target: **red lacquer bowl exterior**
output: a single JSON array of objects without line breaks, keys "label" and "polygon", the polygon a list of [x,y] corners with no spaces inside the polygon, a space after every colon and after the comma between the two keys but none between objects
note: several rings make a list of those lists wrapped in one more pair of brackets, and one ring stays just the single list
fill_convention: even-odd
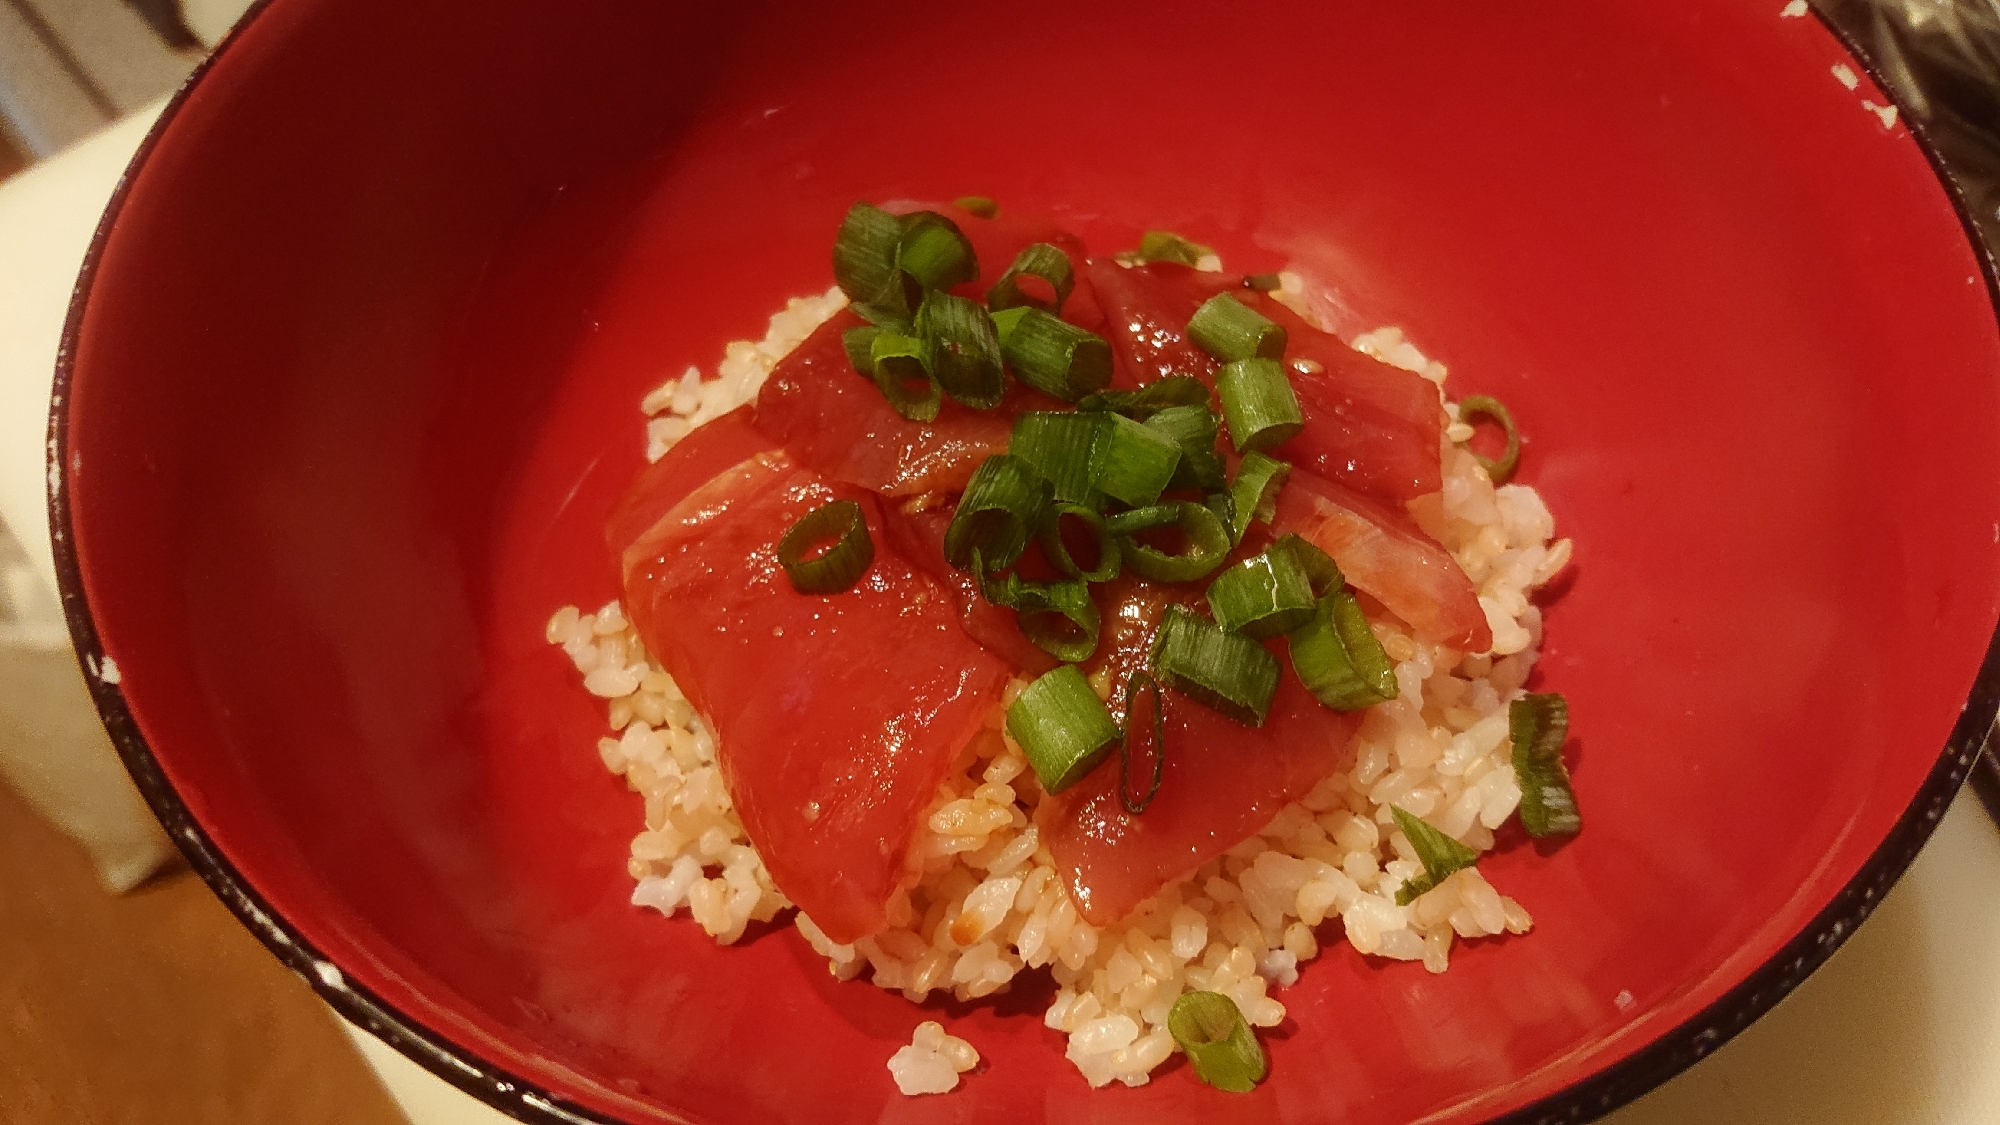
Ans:
[{"label": "red lacquer bowl exterior", "polygon": [[[1781,19],[1775,3],[1314,4],[1014,6],[391,3],[387,0],[280,0],[261,9],[175,103],[122,188],[79,290],[57,390],[54,524],[74,631],[107,721],[152,803],[215,889],[334,1005],[458,1085],[527,1120],[912,1122],[1165,1120],[1368,1123],[1581,1120],[1643,1092],[1739,1030],[1825,958],[1915,855],[1993,719],[1999,675],[1987,654],[2000,608],[2000,357],[1991,274],[1918,142],[1828,75],[1848,55],[1817,19]],[[554,607],[613,596],[597,525],[639,463],[642,391],[748,335],[789,295],[826,287],[831,231],[852,200],[971,194],[1057,214],[1104,248],[1165,226],[1212,244],[1246,271],[1299,263],[1339,284],[1348,331],[1393,322],[1454,369],[1454,389],[1503,397],[1529,433],[1524,478],[1542,489],[1580,560],[1552,610],[1540,685],[1570,697],[1584,835],[1561,848],[1510,847],[1486,866],[1539,920],[1534,935],[1461,947],[1443,977],[1333,945],[1289,993],[1269,1081],[1250,1097],[1207,1091],[1176,1063],[1143,1089],[1087,1090],[1029,997],[926,1008],[832,978],[790,930],[774,929],[730,950],[628,904],[623,858],[640,806],[596,761],[600,714],[541,631]],[[987,1063],[950,1097],[901,1100],[883,1064],[918,1021],[944,1012]]]}]

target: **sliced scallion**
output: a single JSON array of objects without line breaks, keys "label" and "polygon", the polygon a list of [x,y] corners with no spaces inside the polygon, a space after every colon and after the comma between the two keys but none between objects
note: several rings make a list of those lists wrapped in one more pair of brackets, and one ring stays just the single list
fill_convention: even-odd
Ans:
[{"label": "sliced scallion", "polygon": [[896,266],[904,281],[908,306],[915,307],[925,290],[946,290],[978,277],[978,265],[973,247],[956,223],[936,211],[918,211],[903,216],[896,252]]},{"label": "sliced scallion", "polygon": [[969,407],[987,410],[1000,402],[1005,389],[998,335],[986,310],[974,300],[934,290],[924,295],[915,321],[916,333],[928,346],[932,372],[942,392]]},{"label": "sliced scallion", "polygon": [[1216,388],[1235,448],[1239,451],[1267,451],[1297,435],[1304,428],[1302,411],[1282,364],[1275,359],[1253,357],[1228,363],[1218,372]]},{"label": "sliced scallion", "polygon": [[870,343],[874,382],[895,411],[904,418],[919,422],[929,422],[935,419],[941,406],[940,388],[930,369],[930,350],[922,339],[885,330],[877,333]]},{"label": "sliced scallion", "polygon": [[1197,489],[1205,491],[1224,487],[1226,466],[1217,449],[1220,420],[1205,404],[1168,407],[1155,412],[1146,424],[1176,441],[1182,447],[1182,457],[1174,477],[1169,483],[1169,489]]},{"label": "sliced scallion", "polygon": [[1275,516],[1277,496],[1290,472],[1290,464],[1253,451],[1242,458],[1229,493],[1233,504],[1232,539],[1240,543],[1253,520],[1269,523]]},{"label": "sliced scallion", "polygon": [[993,315],[1006,364],[1022,382],[1064,401],[1074,401],[1109,384],[1112,362],[1108,341],[1031,305],[1001,310]]},{"label": "sliced scallion", "polygon": [[[1060,501],[1051,506],[1043,518],[1038,537],[1044,557],[1063,574],[1089,582],[1106,582],[1117,576],[1121,563],[1121,552],[1102,515],[1088,506]],[[1094,564],[1087,570],[1074,556],[1070,548],[1065,521],[1073,521],[1072,525],[1080,524],[1092,541]]]},{"label": "sliced scallion", "polygon": [[1025,460],[1004,454],[988,457],[971,476],[946,531],[944,547],[947,561],[959,570],[970,567],[975,550],[983,557],[986,566],[998,569],[1011,565],[1021,555],[1051,499],[1050,485]]},{"label": "sliced scallion", "polygon": [[1523,826],[1532,836],[1573,835],[1580,831],[1581,823],[1574,792],[1561,753],[1567,734],[1568,720],[1566,699],[1557,693],[1530,693],[1511,702],[1509,712],[1513,764],[1521,792],[1519,812]]},{"label": "sliced scallion", "polygon": [[1052,485],[1054,498],[1061,502],[1098,506],[1101,499],[1092,489],[1094,453],[1107,425],[1105,415],[1096,413],[1030,411],[1016,418],[1010,437],[1008,453],[1024,460]]},{"label": "sliced scallion", "polygon": [[872,382],[874,378],[873,340],[885,330],[872,325],[865,325],[846,330],[842,335],[843,346],[854,370]]},{"label": "sliced scallion", "polygon": [[[1157,794],[1163,780],[1165,744],[1164,708],[1158,679],[1141,669],[1129,675],[1124,689],[1123,728],[1120,746],[1120,775],[1119,798],[1124,808],[1134,815],[1142,814]],[[1150,726],[1151,774],[1144,791],[1135,795],[1132,788],[1132,776],[1135,735],[1145,735]],[[1138,716],[1140,706],[1147,706],[1150,716],[1150,723]],[[1150,692],[1150,700],[1142,704],[1142,692]]]},{"label": "sliced scallion", "polygon": [[1152,657],[1152,671],[1164,684],[1246,726],[1258,727],[1264,723],[1282,671],[1277,661],[1262,645],[1237,633],[1226,632],[1210,620],[1179,605],[1167,606]]},{"label": "sliced scallion", "polygon": [[1397,890],[1396,901],[1398,905],[1407,905],[1434,888],[1455,872],[1475,865],[1478,857],[1475,851],[1400,807],[1392,806],[1392,813],[1395,823],[1411,844],[1424,868],[1424,873],[1409,880]]},{"label": "sliced scallion", "polygon": [[[1074,285],[1074,270],[1068,255],[1060,249],[1048,243],[1033,243],[1021,251],[1007,270],[989,289],[986,300],[989,308],[996,310],[1025,306],[1037,307],[1058,316]],[[1024,276],[1037,277],[1048,284],[1053,300],[1045,300],[1022,289],[1019,279]]]},{"label": "sliced scallion", "polygon": [[958,198],[953,204],[959,208],[980,218],[989,219],[996,218],[999,213],[999,207],[997,202],[987,197],[972,195]]},{"label": "sliced scallion", "polygon": [[1207,406],[1210,400],[1209,389],[1193,376],[1174,375],[1164,377],[1136,390],[1126,391],[1106,391],[1086,396],[1077,403],[1077,409],[1085,411],[1110,411],[1144,422],[1163,409],[1178,406]]},{"label": "sliced scallion", "polygon": [[1191,241],[1171,231],[1154,230],[1143,234],[1137,251],[1120,255],[1120,260],[1136,264],[1155,262],[1169,262],[1192,267],[1198,265],[1203,258],[1213,255],[1214,251],[1209,247]]},{"label": "sliced scallion", "polygon": [[[1226,532],[1234,528],[1236,519],[1236,506],[1231,494],[1226,490],[1217,490],[1204,496],[1202,503],[1217,517]],[[1232,532],[1231,539],[1232,545],[1240,541]]]},{"label": "sliced scallion", "polygon": [[1188,582],[1204,577],[1222,564],[1233,546],[1226,523],[1208,506],[1190,501],[1177,503],[1175,523],[1185,540],[1184,549],[1177,553],[1169,553],[1128,535],[1120,538],[1119,543],[1124,565],[1140,576],[1158,582]]},{"label": "sliced scallion", "polygon": [[1491,396],[1471,395],[1460,401],[1458,414],[1460,421],[1470,424],[1476,419],[1482,417],[1489,418],[1503,428],[1506,440],[1505,448],[1501,458],[1496,461],[1474,453],[1474,457],[1487,472],[1493,484],[1500,485],[1507,483],[1517,469],[1521,450],[1520,436],[1510,411],[1504,404]]},{"label": "sliced scallion", "polygon": [[1223,364],[1250,358],[1278,359],[1283,355],[1287,341],[1286,329],[1246,306],[1230,293],[1217,294],[1204,303],[1191,318],[1187,327],[1188,337]]},{"label": "sliced scallion", "polygon": [[1371,630],[1352,592],[1342,587],[1320,598],[1310,619],[1289,633],[1288,643],[1291,662],[1302,684],[1325,706],[1338,711],[1356,711],[1397,697],[1399,690],[1392,663]]},{"label": "sliced scallion", "polygon": [[866,203],[856,203],[844,217],[833,250],[833,272],[839,287],[846,293],[855,312],[876,325],[895,325],[906,321],[909,313],[896,267],[897,248],[903,232],[903,219]]},{"label": "sliced scallion", "polygon": [[1333,559],[1317,546],[1294,533],[1283,536],[1273,545],[1273,549],[1282,549],[1292,552],[1310,579],[1315,599],[1322,598],[1344,586],[1344,577]]},{"label": "sliced scallion", "polygon": [[794,588],[803,594],[830,594],[850,589],[874,560],[874,548],[860,504],[853,500],[835,500],[816,508],[795,522],[777,544],[777,557]]},{"label": "sliced scallion", "polygon": [[1222,993],[1210,991],[1186,991],[1176,1000],[1168,1016],[1168,1030],[1186,1054],[1198,1080],[1224,1092],[1249,1093],[1268,1074],[1268,1061],[1262,1048],[1234,1001]]},{"label": "sliced scallion", "polygon": [[1123,537],[1147,530],[1176,524],[1180,518],[1180,506],[1178,502],[1144,506],[1111,515],[1106,519],[1106,529],[1114,536]]},{"label": "sliced scallion", "polygon": [[1048,794],[1060,793],[1089,773],[1109,752],[1119,733],[1116,723],[1083,674],[1072,664],[1063,664],[1032,682],[1007,710],[1006,731],[1018,745]]},{"label": "sliced scallion", "polygon": [[1181,459],[1181,446],[1172,437],[1118,414],[1080,412],[1074,416],[1101,419],[1102,429],[1091,455],[1091,480],[1096,490],[1129,505],[1142,506],[1153,504],[1173,478]]},{"label": "sliced scallion", "polygon": [[1205,593],[1217,625],[1225,630],[1240,632],[1253,639],[1263,639],[1294,630],[1312,620],[1316,607],[1308,575],[1290,549],[1272,549],[1247,558],[1219,572]]},{"label": "sliced scallion", "polygon": [[978,553],[974,552],[974,569],[983,596],[990,602],[1015,610],[1020,631],[1032,643],[1062,661],[1072,663],[1088,659],[1096,649],[1101,628],[1101,616],[1084,580],[1076,579],[1047,583],[1027,582],[1013,572],[998,580],[987,572]]}]

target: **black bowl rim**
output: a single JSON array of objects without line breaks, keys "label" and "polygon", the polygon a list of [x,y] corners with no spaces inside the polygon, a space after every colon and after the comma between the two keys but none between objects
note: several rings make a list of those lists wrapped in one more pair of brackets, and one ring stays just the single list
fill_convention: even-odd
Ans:
[{"label": "black bowl rim", "polygon": [[[68,398],[83,319],[98,266],[136,175],[197,84],[274,0],[258,0],[173,95],[121,177],[89,246],[68,307],[52,390],[48,448],[51,467],[48,513],[61,602],[76,653],[100,717],[139,790],[193,870],[263,944],[339,1013],[439,1078],[516,1120],[546,1125],[620,1125],[617,1121],[484,1060],[349,980],[282,917],[221,853],[167,780],[116,683],[99,674],[106,660],[86,596],[73,536],[69,497]],[[1828,904],[1755,971],[1696,1015],[1604,1069],[1535,1102],[1489,1120],[1488,1125],[1574,1125],[1596,1119],[1656,1088],[1700,1061],[1765,1013],[1828,959],[1876,907],[1927,841],[1979,758],[2000,711],[2000,622],[1996,625],[1964,707],[1936,763],[1884,840]],[[2000,272],[1934,142],[1855,39],[1815,7],[1811,12],[1888,97],[1943,188],[1979,263],[1989,301],[2000,326]]]}]

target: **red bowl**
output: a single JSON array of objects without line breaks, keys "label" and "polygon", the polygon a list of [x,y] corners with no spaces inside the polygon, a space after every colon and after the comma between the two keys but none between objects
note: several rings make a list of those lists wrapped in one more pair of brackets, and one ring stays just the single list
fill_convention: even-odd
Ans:
[{"label": "red bowl", "polygon": [[[1727,1040],[1826,958],[1902,871],[1953,794],[1996,711],[2000,601],[2000,349],[1993,273],[1907,122],[1886,125],[1828,71],[1854,61],[1824,25],[1760,2],[1322,3],[1026,6],[578,4],[280,0],[239,30],[153,133],[98,236],[69,325],[54,417],[56,538],[76,643],[104,714],[150,801],[213,888],[335,1007],[455,1084],[524,1119],[749,1122],[1205,1120],[1362,1123],[1578,1120],[1628,1100]],[[839,985],[791,930],[719,950],[693,928],[629,906],[623,859],[639,805],[595,758],[601,714],[541,635],[551,609],[615,593],[596,528],[642,458],[635,405],[645,388],[749,335],[786,296],[826,287],[830,233],[852,200],[975,193],[1062,216],[1102,248],[1164,226],[1212,244],[1244,270],[1300,261],[1337,279],[1353,328],[1394,322],[1455,369],[1454,389],[1502,396],[1530,433],[1525,478],[1542,489],[1581,561],[1552,611],[1541,683],[1571,699],[1584,834],[1562,848],[1505,850],[1487,868],[1538,917],[1535,934],[1466,947],[1443,977],[1334,948],[1288,994],[1270,1080],[1249,1097],[1211,1092],[1175,1065],[1143,1089],[1088,1090],[1026,1002],[943,1007],[988,1063],[950,1097],[903,1101],[883,1064],[927,1011],[864,985]]]}]

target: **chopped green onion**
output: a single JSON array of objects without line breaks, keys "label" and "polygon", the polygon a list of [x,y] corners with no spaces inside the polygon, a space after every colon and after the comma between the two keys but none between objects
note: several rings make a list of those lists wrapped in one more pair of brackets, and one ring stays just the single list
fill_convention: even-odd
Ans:
[{"label": "chopped green onion", "polygon": [[916,318],[916,333],[928,345],[933,373],[942,392],[975,409],[988,409],[1000,403],[1004,390],[1002,360],[997,333],[985,308],[971,299],[933,290],[925,294]]},{"label": "chopped green onion", "polygon": [[1226,292],[1216,294],[1197,310],[1187,325],[1187,337],[1224,364],[1250,358],[1280,359],[1288,341],[1284,328],[1246,306],[1234,296]]},{"label": "chopped green onion", "polygon": [[1290,550],[1274,547],[1221,571],[1205,592],[1217,626],[1258,640],[1293,631],[1311,620],[1317,607],[1306,570]]},{"label": "chopped green onion", "polygon": [[1094,452],[1105,429],[1105,414],[1031,411],[1018,416],[1011,433],[1007,452],[1024,460],[1052,485],[1054,499],[1068,503],[1100,506],[1101,497],[1095,494],[1092,487]]},{"label": "chopped green onion", "polygon": [[1050,484],[1020,457],[1002,454],[989,457],[972,473],[944,537],[947,562],[960,570],[970,567],[975,550],[981,554],[989,567],[1003,568],[1012,564],[1025,548],[1051,498]]},{"label": "chopped green onion", "polygon": [[1227,363],[1218,373],[1216,387],[1235,448],[1240,452],[1248,450],[1267,451],[1297,435],[1303,429],[1303,416],[1296,396],[1281,363],[1274,359],[1250,358]]},{"label": "chopped green onion", "polygon": [[1270,292],[1278,290],[1282,287],[1282,279],[1280,274],[1274,273],[1265,273],[1261,274],[1246,275],[1243,280],[1243,286],[1247,289],[1263,292]]},{"label": "chopped green onion", "polygon": [[[1234,527],[1236,518],[1236,507],[1231,494],[1224,489],[1207,494],[1201,502],[1214,514],[1227,532]],[[1232,546],[1241,541],[1231,533]]]},{"label": "chopped green onion", "polygon": [[1226,632],[1211,621],[1177,604],[1167,606],[1152,657],[1152,671],[1163,683],[1246,726],[1261,727],[1266,717],[1282,671],[1277,661],[1262,645],[1237,633]]},{"label": "chopped green onion", "polygon": [[1275,516],[1277,496],[1290,472],[1290,464],[1253,451],[1244,456],[1238,467],[1236,478],[1231,484],[1229,493],[1233,506],[1232,539],[1240,544],[1253,520],[1269,523]]},{"label": "chopped green onion", "polygon": [[919,422],[929,422],[935,419],[941,406],[940,388],[930,369],[930,350],[921,339],[885,330],[874,335],[870,345],[874,382],[895,411],[904,418]]},{"label": "chopped green onion", "polygon": [[1338,711],[1359,710],[1397,697],[1399,689],[1392,664],[1370,628],[1352,592],[1341,587],[1319,599],[1311,619],[1291,632],[1288,641],[1290,660],[1301,682],[1323,705]]},{"label": "chopped green onion", "polygon": [[1130,505],[1141,506],[1153,504],[1176,474],[1181,457],[1179,442],[1156,430],[1118,414],[1108,413],[1078,413],[1075,417],[1089,417],[1102,420],[1103,428],[1091,454],[1090,471],[1094,487],[1104,494]]},{"label": "chopped green onion", "polygon": [[1124,565],[1140,576],[1158,582],[1184,582],[1199,579],[1219,567],[1233,547],[1226,524],[1210,507],[1185,500],[1176,505],[1176,524],[1186,540],[1185,549],[1172,555],[1128,535],[1119,539]]},{"label": "chopped green onion", "polygon": [[[1121,552],[1102,515],[1090,507],[1059,501],[1051,506],[1043,519],[1038,535],[1044,556],[1063,574],[1089,582],[1106,582],[1117,576],[1121,563]],[[1087,570],[1074,558],[1065,535],[1064,519],[1081,522],[1093,540],[1096,564]]]},{"label": "chopped green onion", "polygon": [[1187,991],[1175,1001],[1168,1018],[1168,1030],[1186,1054],[1198,1080],[1224,1092],[1249,1093],[1269,1072],[1265,1053],[1234,1001],[1224,994],[1211,991]]},{"label": "chopped green onion", "polygon": [[1480,417],[1490,418],[1503,428],[1506,438],[1505,450],[1497,462],[1475,453],[1474,457],[1487,472],[1494,485],[1507,484],[1518,467],[1521,445],[1519,433],[1507,407],[1494,397],[1482,395],[1468,396],[1459,403],[1458,419],[1468,424]]},{"label": "chopped green onion", "polygon": [[[1142,814],[1157,794],[1163,780],[1164,766],[1164,707],[1158,680],[1148,672],[1141,670],[1133,672],[1127,679],[1124,694],[1124,720],[1120,748],[1120,802],[1126,810],[1134,815]],[[1145,730],[1145,725],[1134,715],[1139,706],[1140,691],[1150,688],[1152,771],[1150,781],[1142,795],[1132,795],[1131,772],[1134,732]]]},{"label": "chopped green onion", "polygon": [[1580,831],[1581,822],[1571,781],[1561,755],[1569,724],[1565,697],[1555,693],[1535,693],[1522,696],[1510,704],[1509,714],[1513,764],[1522,794],[1518,810],[1523,826],[1531,836],[1572,835]]},{"label": "chopped green onion", "polygon": [[975,253],[971,243],[951,219],[935,211],[919,211],[904,215],[896,253],[896,269],[903,275],[909,306],[918,303],[924,290],[946,290],[977,277],[978,267]]},{"label": "chopped green onion", "polygon": [[1142,507],[1115,514],[1106,519],[1106,528],[1109,533],[1117,537],[1125,537],[1143,531],[1175,524],[1180,520],[1180,505],[1177,501]]},{"label": "chopped green onion", "polygon": [[1038,678],[1021,693],[1007,710],[1006,732],[1020,747],[1044,789],[1049,794],[1060,793],[1089,773],[1108,753],[1120,733],[1108,710],[1076,666],[1064,664]]},{"label": "chopped green onion", "polygon": [[[860,504],[853,500],[833,500],[802,516],[777,543],[777,556],[795,589],[804,594],[830,594],[847,590],[855,584],[874,560],[874,548]],[[831,540],[832,544],[814,554],[812,549]]]},{"label": "chopped green onion", "polygon": [[1183,448],[1180,465],[1169,485],[1169,489],[1216,489],[1225,486],[1226,465],[1217,450],[1220,420],[1205,403],[1200,405],[1174,406],[1156,411],[1146,424],[1176,441]]},{"label": "chopped green onion", "polygon": [[874,378],[873,342],[885,329],[870,325],[865,325],[846,330],[842,335],[843,346],[854,370],[872,382]]},{"label": "chopped green onion", "polygon": [[975,550],[972,565],[982,594],[990,602],[1016,611],[1018,628],[1033,644],[1068,664],[1088,659],[1096,650],[1101,628],[1101,616],[1084,580],[1072,580],[1049,583],[1027,582],[1014,573],[995,581],[984,567],[980,554]]},{"label": "chopped green onion", "polygon": [[908,311],[896,266],[897,250],[903,231],[903,219],[866,203],[856,203],[844,217],[833,250],[833,270],[837,283],[849,298],[855,313],[878,325],[894,325],[907,320]]},{"label": "chopped green onion", "polygon": [[1175,375],[1164,377],[1139,389],[1130,391],[1106,391],[1086,396],[1077,403],[1077,409],[1087,411],[1109,411],[1142,421],[1169,407],[1198,405],[1206,407],[1211,399],[1209,389],[1194,376]]},{"label": "chopped green onion", "polygon": [[959,208],[980,218],[989,219],[997,218],[999,207],[995,201],[987,197],[973,195],[958,198],[953,204]]},{"label": "chopped green onion", "polygon": [[1273,544],[1273,548],[1291,552],[1304,570],[1312,585],[1313,596],[1317,601],[1344,586],[1344,577],[1333,559],[1313,543],[1294,533],[1289,533]]},{"label": "chopped green onion", "polygon": [[1211,248],[1188,240],[1173,232],[1156,230],[1144,232],[1137,251],[1118,255],[1119,260],[1133,265],[1164,261],[1193,267],[1198,265],[1202,259],[1215,254]]},{"label": "chopped green onion", "polygon": [[1409,880],[1398,889],[1396,899],[1397,905],[1407,905],[1434,888],[1455,872],[1475,865],[1478,857],[1475,851],[1421,819],[1396,806],[1391,806],[1394,821],[1411,844],[1424,868],[1423,874]]},{"label": "chopped green onion", "polygon": [[[1074,287],[1074,271],[1068,255],[1060,249],[1048,243],[1034,243],[1023,249],[1009,267],[987,292],[988,307],[997,310],[1031,305],[1057,315]],[[1024,275],[1033,276],[1047,282],[1053,295],[1053,301],[1045,301],[1023,290],[1018,279]]]},{"label": "chopped green onion", "polygon": [[1005,361],[1023,383],[1068,402],[1102,389],[1110,381],[1112,362],[1108,341],[1033,306],[1019,306],[993,314]]}]

